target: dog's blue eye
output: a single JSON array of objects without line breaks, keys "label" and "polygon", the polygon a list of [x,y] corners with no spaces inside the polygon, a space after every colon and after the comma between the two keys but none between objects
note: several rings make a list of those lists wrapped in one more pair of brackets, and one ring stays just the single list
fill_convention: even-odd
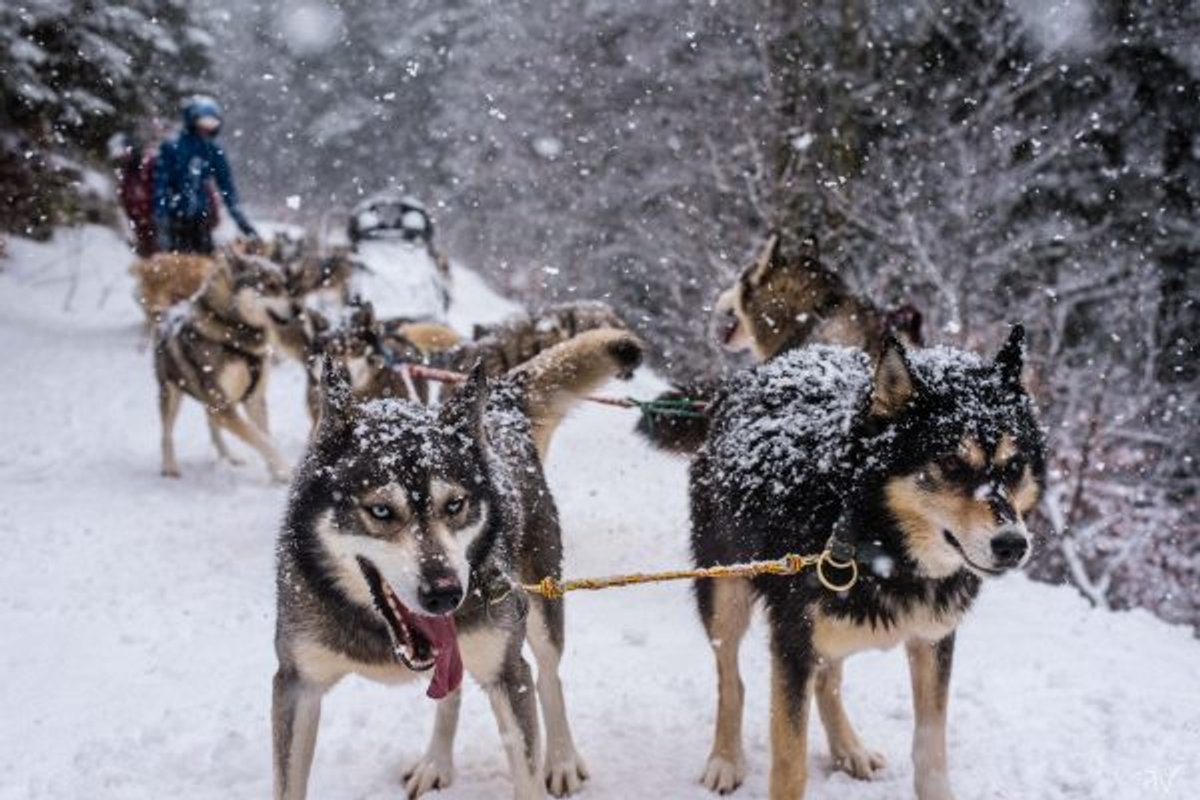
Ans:
[{"label": "dog's blue eye", "polygon": [[381,520],[388,520],[392,518],[393,512],[389,506],[381,504],[374,505],[371,505],[368,510],[374,518]]},{"label": "dog's blue eye", "polygon": [[462,511],[465,506],[465,500],[460,497],[449,500],[445,505],[445,513],[451,516],[456,516]]}]

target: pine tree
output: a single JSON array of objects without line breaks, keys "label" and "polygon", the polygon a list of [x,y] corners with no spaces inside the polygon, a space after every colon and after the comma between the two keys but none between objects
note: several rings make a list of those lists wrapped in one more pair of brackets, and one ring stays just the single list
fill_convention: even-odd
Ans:
[{"label": "pine tree", "polygon": [[212,37],[192,24],[186,0],[135,0],[118,4],[74,0],[66,3],[38,0],[21,4],[5,4],[0,10],[0,156],[0,222],[7,230],[46,236],[54,224],[80,217],[84,172],[103,157],[106,142],[113,133],[134,130],[149,117],[167,112],[182,95],[201,86]]}]

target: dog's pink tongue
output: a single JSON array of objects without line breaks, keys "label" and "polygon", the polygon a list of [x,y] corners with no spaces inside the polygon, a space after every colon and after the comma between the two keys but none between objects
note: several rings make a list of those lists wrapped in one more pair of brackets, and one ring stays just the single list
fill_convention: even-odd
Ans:
[{"label": "dog's pink tongue", "polygon": [[433,677],[427,691],[427,696],[434,699],[441,699],[456,690],[461,684],[464,672],[463,664],[458,645],[454,619],[451,615],[432,617],[414,615],[413,623],[435,648],[435,661],[433,669]]}]

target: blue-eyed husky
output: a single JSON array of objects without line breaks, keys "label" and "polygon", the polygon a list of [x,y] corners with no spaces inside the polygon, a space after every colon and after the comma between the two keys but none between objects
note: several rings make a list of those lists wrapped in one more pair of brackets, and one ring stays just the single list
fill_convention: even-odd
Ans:
[{"label": "blue-eyed husky", "polygon": [[[357,399],[345,370],[332,361],[323,366],[323,408],[307,454],[295,480],[278,550],[278,610],[273,708],[275,795],[280,800],[304,798],[324,692],[351,671],[382,681],[410,681],[429,674],[428,694],[438,700],[436,725],[426,755],[405,778],[410,798],[449,783],[463,669],[484,686],[501,730],[517,799],[573,793],[588,775],[569,731],[557,669],[564,640],[562,601],[530,600],[527,619],[517,607],[524,599],[511,585],[561,574],[561,540],[556,509],[541,468],[538,445],[577,398],[614,375],[627,376],[641,360],[641,343],[627,331],[599,329],[585,332],[543,352],[489,385],[482,366],[438,411],[400,398]],[[540,757],[533,678],[520,650],[527,635],[538,666],[536,689],[546,726],[545,767]]]}]

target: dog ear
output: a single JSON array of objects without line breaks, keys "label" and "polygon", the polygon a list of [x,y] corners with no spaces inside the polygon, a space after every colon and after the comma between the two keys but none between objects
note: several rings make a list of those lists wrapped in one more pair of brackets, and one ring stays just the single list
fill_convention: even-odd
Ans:
[{"label": "dog ear", "polygon": [[465,434],[472,439],[482,444],[486,441],[483,424],[483,418],[489,391],[486,374],[481,360],[476,364],[467,377],[454,394],[442,407],[439,417],[442,426]]},{"label": "dog ear", "polygon": [[314,334],[319,334],[328,331],[331,325],[329,319],[320,311],[314,308],[307,308],[305,311],[311,321]]},{"label": "dog ear", "polygon": [[246,254],[232,246],[224,251],[224,260],[231,274],[235,275],[245,271],[248,265],[248,260]]},{"label": "dog ear", "polygon": [[1022,389],[1022,375],[1024,364],[1024,348],[1025,332],[1022,324],[1018,323],[1012,326],[1009,336],[994,360],[994,364],[1002,379],[1010,388]]},{"label": "dog ear", "polygon": [[320,356],[321,390],[319,433],[322,436],[329,433],[344,430],[353,420],[356,404],[348,369],[341,361],[329,356]]},{"label": "dog ear", "polygon": [[883,418],[891,418],[897,416],[914,396],[916,391],[916,386],[903,346],[893,337],[889,335],[885,340],[875,371],[871,399],[871,416]]},{"label": "dog ear", "polygon": [[365,328],[372,328],[375,324],[376,319],[373,304],[368,300],[364,299],[360,301],[358,308],[358,318],[361,324]]},{"label": "dog ear", "polygon": [[752,286],[760,284],[770,272],[782,265],[781,244],[781,237],[778,231],[771,231],[764,246],[755,260],[748,275],[749,281]]}]

